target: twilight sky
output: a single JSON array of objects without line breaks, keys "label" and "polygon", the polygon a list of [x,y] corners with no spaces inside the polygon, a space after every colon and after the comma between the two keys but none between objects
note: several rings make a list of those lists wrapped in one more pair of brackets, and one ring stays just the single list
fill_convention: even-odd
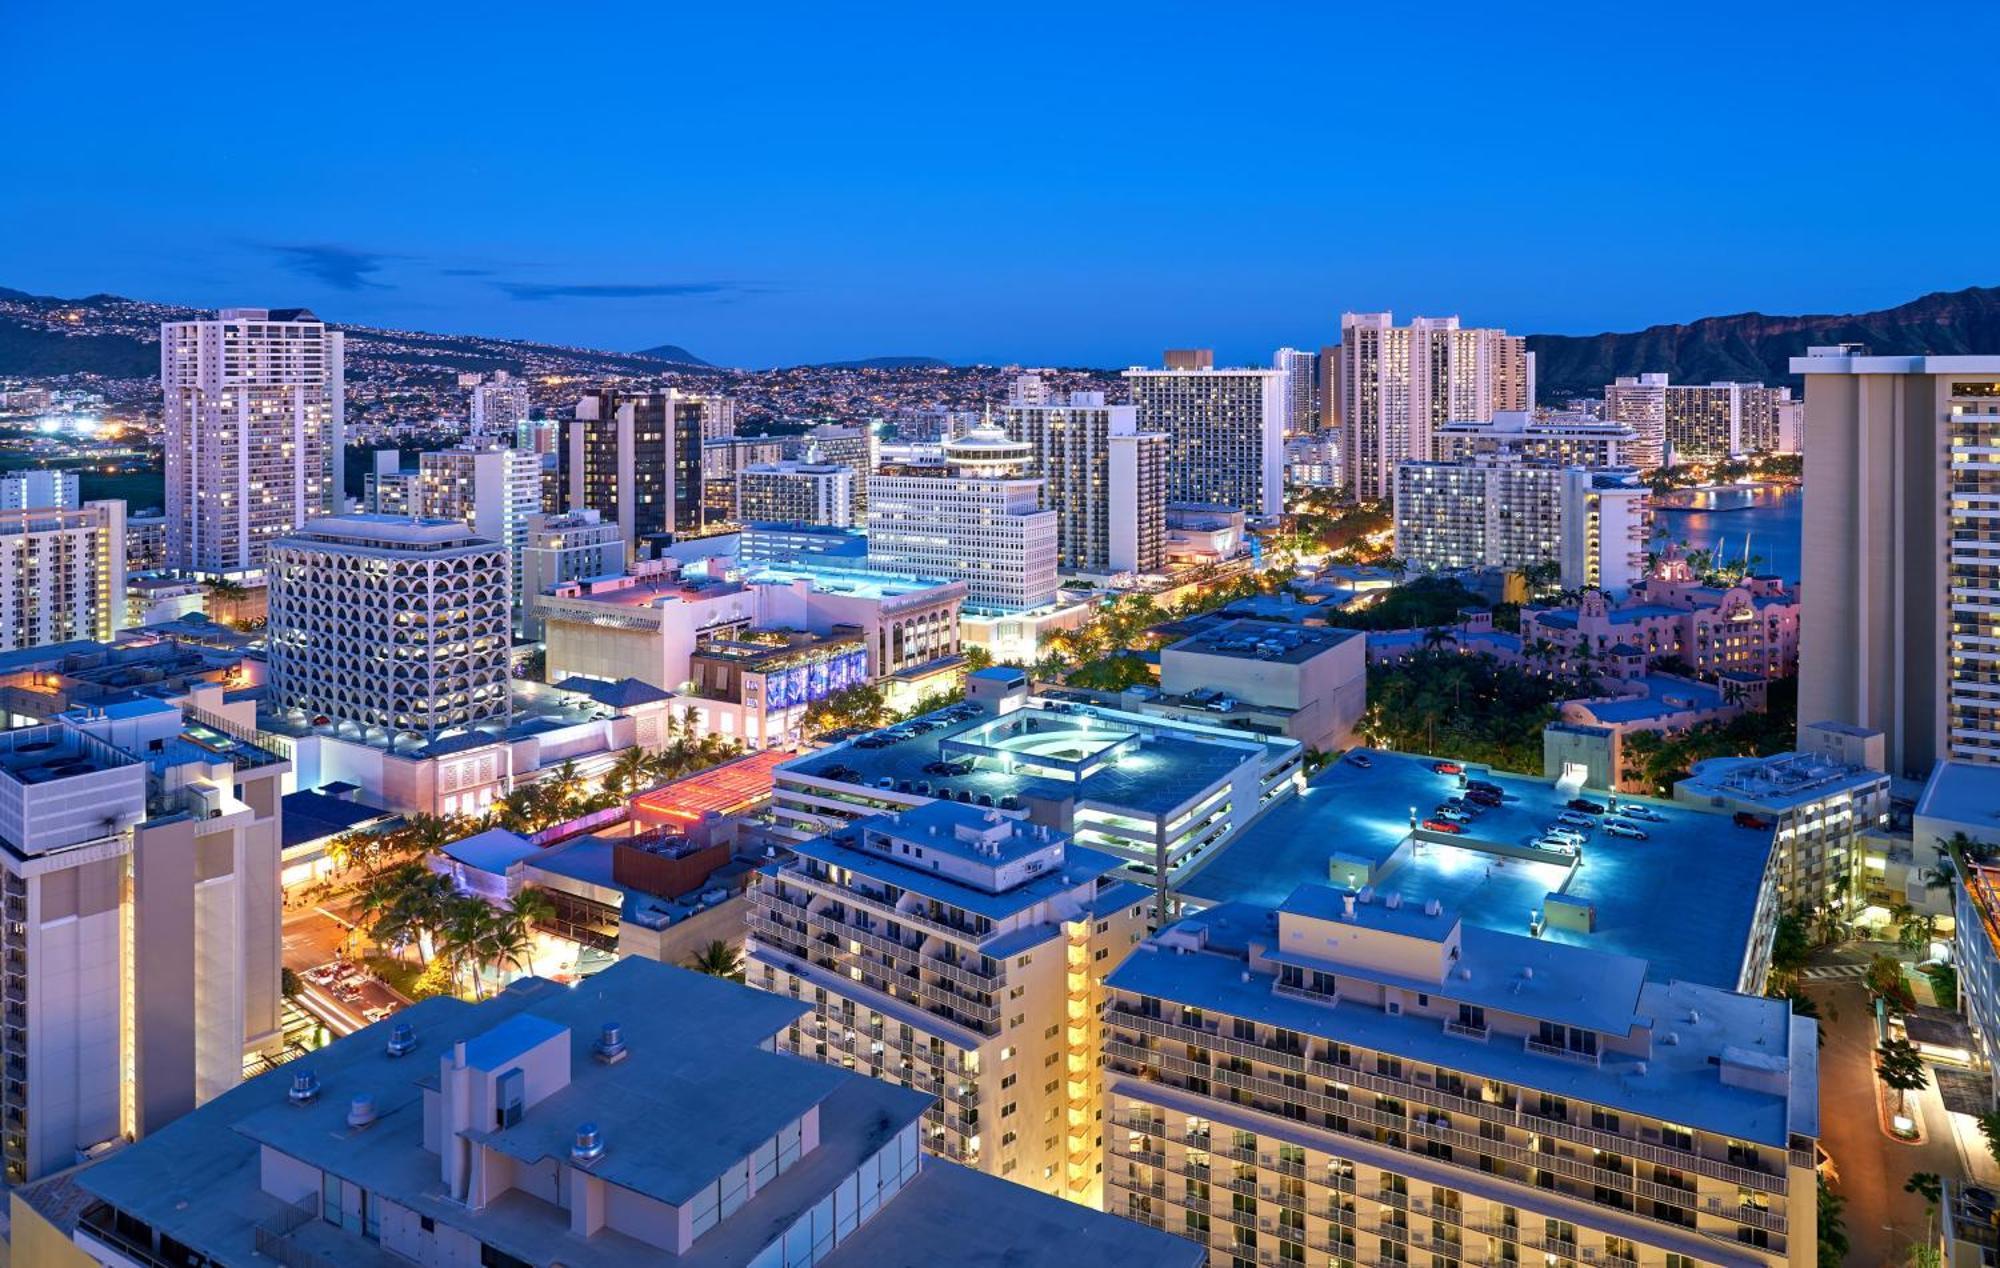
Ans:
[{"label": "twilight sky", "polygon": [[1849,311],[1890,305],[1931,290],[2000,283],[2000,217],[1980,192],[2000,112],[1946,52],[2000,43],[2000,4],[1733,4],[1181,3],[797,4],[347,2],[315,5],[0,0],[0,286],[70,296],[100,291],[193,304],[309,305],[329,320],[634,349],[669,341],[716,362],[750,367],[877,354],[1110,366],[1153,361],[1167,345],[1213,345],[1225,362],[1266,361],[1274,346],[1331,343],[1343,308],[1445,314],[1525,332],[1621,329],[1718,313]]}]

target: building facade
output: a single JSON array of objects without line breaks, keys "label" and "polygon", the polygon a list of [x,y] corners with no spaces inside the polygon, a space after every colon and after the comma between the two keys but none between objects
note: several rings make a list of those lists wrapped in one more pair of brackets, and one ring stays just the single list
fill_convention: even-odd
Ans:
[{"label": "building facade", "polygon": [[1805,378],[1807,497],[1803,521],[1800,722],[1840,721],[1885,733],[1890,773],[1923,779],[1938,759],[2000,763],[2000,545],[1993,528],[2000,519],[2000,357],[1870,357],[1853,345],[1810,349],[1790,367]]},{"label": "building facade", "polygon": [[224,577],[241,577],[261,571],[268,546],[315,516],[344,509],[344,339],[308,311],[231,308],[210,319],[163,323],[161,330],[165,476],[170,567]]},{"label": "building facade", "polygon": [[1667,385],[1664,392],[1664,434],[1673,461],[1712,462],[1752,452],[1775,452],[1780,449],[1779,418],[1781,406],[1789,400],[1790,390],[1753,383],[1721,382],[1704,385]]},{"label": "building facade", "polygon": [[1159,572],[1165,565],[1165,530],[1170,438],[1164,432],[1138,432],[1135,407],[1105,405],[1103,393],[1074,393],[1064,397],[1051,396],[1040,376],[1022,376],[1036,386],[1027,389],[1017,380],[1014,396],[998,416],[999,425],[1012,439],[1030,446],[1029,473],[1043,481],[1043,505],[1057,515],[1057,564],[1063,574],[1100,575]]},{"label": "building facade", "polygon": [[1634,376],[1620,376],[1604,390],[1604,415],[1607,421],[1623,424],[1633,432],[1633,439],[1627,448],[1627,461],[1642,470],[1652,470],[1665,465],[1667,452],[1666,414],[1667,374],[1647,373]]},{"label": "building facade", "polygon": [[852,524],[854,471],[843,466],[785,461],[749,465],[736,474],[733,520],[739,524],[754,522],[792,522],[845,528]]},{"label": "building facade", "polygon": [[273,546],[270,582],[268,699],[273,708],[303,718],[394,736],[408,734],[432,741],[449,731],[496,719],[504,724],[510,712],[508,654],[511,643],[511,560],[503,545],[474,534],[460,522],[362,514],[313,520],[303,531]]},{"label": "building facade", "polygon": [[1138,430],[1168,435],[1168,501],[1226,504],[1261,522],[1273,521],[1283,513],[1284,431],[1288,412],[1283,376],[1278,370],[1255,369],[1171,368],[1163,369],[1130,368],[1123,375],[1131,392]]},{"label": "building facade", "polygon": [[127,624],[126,505],[123,500],[92,501],[77,509],[0,510],[0,652],[75,640],[109,641]]},{"label": "building facade", "polygon": [[813,1012],[788,1034],[786,1046],[804,1055],[939,1095],[926,1119],[925,1145],[939,1156],[1093,1208],[1100,1203],[1103,1129],[1096,1020],[1102,1001],[1102,981],[1143,936],[1148,892],[1117,877],[1119,860],[1015,815],[942,801],[872,818],[795,846],[792,860],[757,877],[750,894],[748,982],[813,1004]]},{"label": "building facade", "polygon": [[420,455],[418,480],[419,502],[412,510],[424,516],[457,520],[483,538],[503,544],[509,555],[511,594],[526,595],[522,566],[531,520],[539,514],[542,464],[538,455],[521,449],[469,443]]},{"label": "building facade", "polygon": [[12,472],[0,476],[0,510],[11,510],[57,508],[74,509],[80,506],[78,473],[72,469],[45,468]]},{"label": "building facade", "polygon": [[514,444],[532,451],[533,444],[518,444],[530,421],[530,403],[528,383],[501,369],[489,377],[475,377],[468,390],[469,435],[475,443]]},{"label": "building facade", "polygon": [[537,515],[530,518],[521,564],[522,581],[519,596],[520,630],[524,638],[539,640],[544,630],[537,600],[560,584],[583,578],[615,575],[623,571],[626,558],[625,542],[616,523],[606,523],[597,511],[587,509],[559,515]]},{"label": "building facade", "polygon": [[1105,1023],[1106,1206],[1206,1246],[1212,1263],[1594,1263],[1626,1268],[1684,1268],[1713,1263],[1805,1268],[1816,1258],[1815,1140],[1819,1132],[1817,1026],[1784,1001],[1678,981],[1650,980],[1647,961],[1465,924],[1436,900],[1303,884],[1276,908],[1227,903],[1166,930],[1112,974]]},{"label": "building facade", "polygon": [[1320,358],[1318,353],[1287,347],[1278,350],[1273,356],[1272,367],[1283,375],[1283,394],[1285,402],[1285,434],[1287,438],[1319,430],[1323,411]]},{"label": "building facade", "polygon": [[280,865],[282,760],[162,700],[73,709],[50,723],[0,733],[0,898],[8,911],[3,933],[6,1022],[0,1029],[7,1111],[0,1134],[10,1185],[69,1168],[102,1147],[153,1132],[240,1082],[247,1061],[280,1048]]},{"label": "building facade", "polygon": [[1676,548],[1670,547],[1661,560],[1622,598],[1586,593],[1576,604],[1559,608],[1526,608],[1521,618],[1523,644],[1537,663],[1569,675],[1582,669],[1581,650],[1600,665],[1621,646],[1648,662],[1655,660],[1679,661],[1700,676],[1740,675],[1764,679],[1787,677],[1799,671],[1800,597],[1775,577],[1747,578],[1731,586],[1710,586],[1696,578]]},{"label": "building facade", "polygon": [[1505,458],[1470,458],[1454,462],[1404,462],[1397,468],[1394,504],[1395,552],[1413,568],[1429,572],[1490,568],[1514,571],[1554,562],[1566,588],[1592,587],[1621,594],[1644,575],[1646,545],[1650,532],[1650,491],[1626,470],[1599,471]]},{"label": "building facade", "polygon": [[1458,317],[1414,318],[1408,326],[1396,327],[1392,313],[1343,313],[1339,374],[1341,446],[1346,475],[1358,499],[1380,501],[1393,497],[1398,463],[1435,458],[1432,433],[1449,422],[1484,422],[1498,410],[1525,411],[1533,409],[1532,364],[1523,339],[1496,329],[1460,327]]},{"label": "building facade", "polygon": [[1626,424],[1572,413],[1532,413],[1524,411],[1496,411],[1490,420],[1482,422],[1452,421],[1439,426],[1432,439],[1437,461],[1450,461],[1471,457],[1518,456],[1524,460],[1599,470],[1634,466],[1635,435]]},{"label": "building facade", "polygon": [[965,582],[968,608],[1015,613],[1044,606],[1056,598],[1058,514],[1042,508],[1043,482],[1027,473],[1033,462],[1033,450],[997,428],[980,427],[944,443],[942,462],[885,467],[869,479],[868,534],[870,567]]},{"label": "building facade", "polygon": [[564,492],[563,511],[593,509],[617,524],[631,552],[638,552],[644,538],[697,533],[704,527],[702,401],[670,390],[646,393],[597,390],[578,399],[559,456],[559,479]]},{"label": "building facade", "polygon": [[855,472],[853,524],[865,524],[869,501],[869,478],[876,471],[880,450],[879,442],[872,427],[866,424],[850,425],[825,424],[813,428],[795,442],[785,456],[804,461],[844,466]]}]

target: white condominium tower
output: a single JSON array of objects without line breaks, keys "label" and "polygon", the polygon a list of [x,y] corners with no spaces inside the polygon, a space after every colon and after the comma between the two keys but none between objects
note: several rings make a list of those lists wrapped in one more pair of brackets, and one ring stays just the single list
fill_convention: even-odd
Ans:
[{"label": "white condominium tower", "polygon": [[1667,374],[1647,373],[1634,376],[1620,376],[1604,390],[1605,419],[1623,424],[1633,431],[1634,440],[1627,448],[1627,461],[1642,470],[1651,470],[1666,464],[1666,414]]},{"label": "white condominium tower", "polygon": [[262,569],[268,545],[312,518],[343,507],[344,392],[343,337],[305,310],[222,309],[215,318],[162,323],[160,339],[169,566],[210,575],[239,577]]},{"label": "white condominium tower", "polygon": [[1321,414],[1321,371],[1319,354],[1287,347],[1278,350],[1274,355],[1272,364],[1284,377],[1285,420],[1284,429],[1287,437],[1319,430]]},{"label": "white condominium tower", "polygon": [[527,450],[470,442],[449,449],[421,454],[417,486],[417,504],[409,509],[422,515],[461,521],[479,536],[503,544],[510,555],[512,593],[517,596],[523,594],[521,564],[532,518],[539,514],[542,474],[540,456]]},{"label": "white condominium tower", "polygon": [[852,525],[855,473],[847,467],[831,464],[781,461],[747,465],[735,475],[734,519],[739,524],[756,522],[795,523],[842,527]]},{"label": "white condominium tower", "polygon": [[[499,443],[512,438],[518,443],[525,430],[523,425],[529,421],[530,401],[527,383],[503,370],[495,372],[491,379],[474,378],[470,386],[469,405],[469,434],[476,440]],[[533,448],[524,443],[522,448]]]},{"label": "white condominium tower", "polygon": [[1879,730],[1886,738],[1888,772],[1923,779],[1938,759],[2000,764],[2000,478],[2000,356],[1870,356],[1855,345],[1811,348],[1790,367],[1805,378],[1805,453],[1799,720],[1802,728],[1829,720]]},{"label": "white condominium tower", "polygon": [[1064,397],[1048,393],[1039,375],[1017,379],[1013,396],[998,418],[1008,436],[1031,447],[1031,473],[1044,481],[1044,505],[1058,516],[1058,567],[1064,573],[1104,575],[1126,572],[1156,572],[1164,568],[1169,436],[1161,432],[1139,432],[1133,405],[1107,405],[1101,392],[1078,392]]},{"label": "white condominium tower", "polygon": [[1019,612],[1047,605],[1057,594],[1057,515],[1041,508],[1043,482],[1025,474],[1032,461],[1032,450],[997,428],[980,427],[943,444],[943,462],[888,465],[869,479],[868,544],[871,567],[967,583],[967,608],[993,612]]},{"label": "white condominium tower", "polygon": [[75,508],[80,504],[78,475],[75,470],[46,468],[11,472],[0,476],[0,510],[55,508]]},{"label": "white condominium tower", "polygon": [[0,510],[0,651],[12,651],[77,639],[110,643],[126,622],[126,503],[122,500],[93,501],[78,509]]},{"label": "white condominium tower", "polygon": [[1802,1268],[1816,1261],[1816,1147],[1820,1118],[1817,1026],[1785,1001],[1655,975],[1648,961],[1560,941],[1477,927],[1434,898],[1303,884],[1276,907],[1226,903],[1166,929],[1110,973],[1105,1014],[1105,1206],[1209,1247],[1212,1264],[1597,1265],[1601,1268]]},{"label": "white condominium tower", "polygon": [[1407,327],[1395,326],[1392,313],[1343,313],[1338,381],[1341,398],[1338,413],[1346,475],[1359,499],[1384,500],[1392,495],[1396,464],[1407,459],[1432,459],[1432,434],[1447,422],[1485,422],[1497,411],[1527,411],[1533,408],[1533,361],[1523,338],[1490,328],[1460,328],[1458,317],[1414,318]]},{"label": "white condominium tower", "polygon": [[1774,388],[1755,383],[1720,382],[1703,385],[1667,385],[1664,400],[1664,435],[1674,461],[1715,461],[1746,453],[1778,450],[1778,405],[1789,398],[1789,388]]},{"label": "white condominium tower", "polygon": [[1168,501],[1206,503],[1230,506],[1261,522],[1271,522],[1283,513],[1284,432],[1287,414],[1283,373],[1273,369],[1132,368],[1125,371],[1141,431],[1166,433],[1169,438]]},{"label": "white condominium tower", "polygon": [[1406,462],[1398,465],[1394,502],[1395,553],[1416,570],[1435,571],[1487,568],[1518,570],[1545,563],[1558,563],[1564,588],[1596,588],[1619,596],[1644,575],[1646,546],[1651,531],[1651,492],[1628,468],[1605,471],[1502,457],[1468,457],[1454,462]]},{"label": "white condominium tower", "polygon": [[510,562],[506,548],[452,520],[363,514],[319,519],[272,547],[269,604],[269,701],[278,710],[393,737],[410,734],[432,741],[447,731],[509,718]]}]

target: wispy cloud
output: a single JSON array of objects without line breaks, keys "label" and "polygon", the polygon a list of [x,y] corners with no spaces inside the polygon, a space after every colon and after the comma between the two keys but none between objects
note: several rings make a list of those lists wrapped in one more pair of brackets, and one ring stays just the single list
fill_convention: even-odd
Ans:
[{"label": "wispy cloud", "polygon": [[538,301],[562,298],[587,299],[614,299],[711,296],[746,292],[749,288],[730,282],[681,282],[630,284],[593,284],[499,281],[494,284],[515,300]]},{"label": "wispy cloud", "polygon": [[387,284],[373,279],[387,261],[405,258],[385,253],[362,250],[334,244],[260,244],[267,250],[275,254],[281,266],[296,274],[313,279],[338,290],[387,289]]},{"label": "wispy cloud", "polygon": [[490,268],[472,267],[448,267],[437,270],[442,276],[472,278],[490,277],[496,271]]}]

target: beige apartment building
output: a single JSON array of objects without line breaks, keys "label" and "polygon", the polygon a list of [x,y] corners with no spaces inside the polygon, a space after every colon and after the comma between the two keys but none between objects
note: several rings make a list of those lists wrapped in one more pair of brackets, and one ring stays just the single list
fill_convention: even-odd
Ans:
[{"label": "beige apartment building", "polygon": [[780,1038],[781,1047],[940,1097],[925,1117],[925,1149],[955,1162],[1093,1207],[1101,1202],[1102,1089],[1097,1028],[1104,979],[1143,937],[1149,894],[1143,886],[1119,878],[1119,858],[1072,844],[1067,834],[1027,821],[1024,814],[942,800],[866,818],[794,846],[794,859],[756,877],[750,893],[748,983],[811,1004],[813,1010]]},{"label": "beige apartment building", "polygon": [[1885,733],[1889,772],[1922,779],[1938,759],[2000,763],[2000,356],[1869,356],[1856,345],[1812,348],[1790,366],[1805,378],[1806,451],[1802,570],[1800,724],[1840,721]]},{"label": "beige apartment building", "polygon": [[1780,1000],[1654,977],[1646,961],[1557,941],[1469,926],[1436,901],[1302,884],[1276,908],[1226,903],[1166,929],[1112,973],[1106,1016],[1106,1207],[1207,1246],[1211,1265],[1315,1264],[1595,1265],[1599,1268],[1806,1267],[1816,1262],[1817,1025]]}]

